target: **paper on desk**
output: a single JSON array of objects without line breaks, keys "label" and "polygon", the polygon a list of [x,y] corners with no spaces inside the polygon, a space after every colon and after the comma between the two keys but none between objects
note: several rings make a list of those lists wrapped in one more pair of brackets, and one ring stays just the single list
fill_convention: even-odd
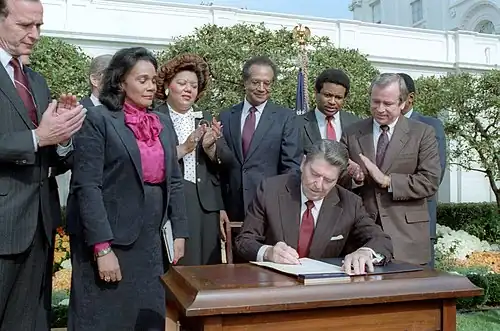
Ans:
[{"label": "paper on desk", "polygon": [[323,262],[308,258],[302,258],[298,260],[302,263],[300,265],[296,265],[280,264],[272,262],[260,262],[252,261],[251,263],[264,267],[270,268],[281,272],[293,275],[315,274],[338,273],[344,273],[341,267]]}]

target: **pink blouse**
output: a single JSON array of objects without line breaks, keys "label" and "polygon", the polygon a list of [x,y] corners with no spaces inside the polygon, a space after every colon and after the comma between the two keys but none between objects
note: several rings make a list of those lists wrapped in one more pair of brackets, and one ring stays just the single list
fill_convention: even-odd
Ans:
[{"label": "pink blouse", "polygon": [[152,113],[148,113],[145,109],[140,109],[130,104],[125,103],[123,108],[125,115],[125,124],[134,132],[140,152],[143,175],[144,182],[155,184],[163,182],[165,178],[165,159],[164,150],[160,140],[159,135],[163,127],[157,115]]}]

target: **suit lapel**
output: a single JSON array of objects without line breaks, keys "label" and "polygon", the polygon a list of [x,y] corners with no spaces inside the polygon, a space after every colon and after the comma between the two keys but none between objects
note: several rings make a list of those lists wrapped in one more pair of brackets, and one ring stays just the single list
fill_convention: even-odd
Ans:
[{"label": "suit lapel", "polygon": [[265,135],[272,125],[274,120],[275,109],[269,101],[264,108],[262,113],[255,131],[252,138],[247,156],[246,157],[246,161],[250,158],[255,151],[259,145],[262,139]]},{"label": "suit lapel", "polygon": [[[42,116],[42,111],[46,111],[41,109],[41,99],[40,90],[36,84],[33,78],[33,72],[30,70],[25,70],[25,73],[28,79],[28,80],[30,87],[31,93],[32,93],[36,108],[37,116],[38,121],[40,121]],[[24,65],[23,68],[25,68]]]},{"label": "suit lapel", "polygon": [[398,155],[405,146],[409,139],[408,133],[409,133],[408,121],[405,116],[400,116],[400,117],[394,129],[394,132],[392,136],[386,151],[382,165],[380,170],[384,173],[386,173],[392,164],[397,155]]},{"label": "suit lapel", "polygon": [[314,109],[313,111],[309,111],[304,117],[305,121],[306,121],[305,126],[305,131],[311,142],[312,143],[314,143],[322,139],[321,136],[318,125]]},{"label": "suit lapel", "polygon": [[339,201],[338,191],[335,187],[323,201],[318,217],[314,233],[309,252],[309,256],[312,258],[320,258],[322,255],[331,238],[336,232],[340,228],[339,224],[339,220],[343,211],[342,208],[337,205]]},{"label": "suit lapel", "polygon": [[363,125],[361,125],[359,130],[358,137],[358,141],[363,154],[367,157],[373,162],[375,162],[374,137],[373,139],[373,123],[371,118],[363,121]]},{"label": "suit lapel", "polygon": [[22,119],[25,123],[30,129],[35,129],[35,127],[31,120],[28,116],[28,113],[24,105],[22,100],[18,94],[13,83],[4,67],[0,65],[0,89],[7,97],[13,105],[15,110],[18,112]]},{"label": "suit lapel", "polygon": [[[159,138],[162,145],[164,151],[165,165],[165,177],[168,178],[168,173],[172,170],[167,166],[170,164],[170,160],[174,157],[176,157],[170,147],[171,143],[168,139],[166,128],[167,130],[167,123],[162,122],[160,116],[160,120],[163,126],[163,128],[160,133]],[[140,162],[140,152],[137,146],[137,150],[139,153],[139,164]],[[140,171],[140,174],[142,174],[142,171]],[[183,170],[183,167],[180,168]],[[137,166],[136,164],[136,168],[137,170]],[[135,141],[135,136],[134,139]],[[135,161],[134,164],[135,166]]]},{"label": "suit lapel", "polygon": [[[137,173],[140,179],[141,185],[143,182],[143,177],[141,160],[139,148],[135,137],[132,131],[126,126],[124,119],[124,114],[122,110],[117,111],[110,111],[111,116],[112,120],[111,122],[123,143],[128,152],[133,163]],[[165,143],[165,140],[162,140],[162,143]],[[163,139],[167,139],[164,136]]]},{"label": "suit lapel", "polygon": [[301,196],[300,187],[300,177],[298,176],[291,176],[286,185],[286,190],[280,194],[278,199],[279,203],[279,210],[283,234],[285,243],[297,250],[300,225]]},{"label": "suit lapel", "polygon": [[241,164],[243,163],[242,149],[241,130],[241,120],[243,103],[239,103],[241,104],[235,105],[231,111],[229,122],[230,135],[232,139],[232,143],[236,152],[236,156]]}]

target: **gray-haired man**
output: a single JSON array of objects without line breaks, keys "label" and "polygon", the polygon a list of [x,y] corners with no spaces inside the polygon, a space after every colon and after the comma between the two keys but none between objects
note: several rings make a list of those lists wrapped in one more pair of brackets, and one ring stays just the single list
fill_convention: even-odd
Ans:
[{"label": "gray-haired man", "polygon": [[86,108],[100,105],[99,96],[102,81],[101,80],[104,72],[108,66],[112,58],[112,55],[106,54],[95,57],[91,62],[89,72],[89,81],[91,89],[91,94],[79,101]]}]

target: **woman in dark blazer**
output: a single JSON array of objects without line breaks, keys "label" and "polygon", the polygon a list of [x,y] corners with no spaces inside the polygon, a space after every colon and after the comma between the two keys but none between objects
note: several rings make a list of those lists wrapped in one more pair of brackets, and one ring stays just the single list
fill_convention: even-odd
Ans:
[{"label": "woman in dark blazer", "polygon": [[210,113],[194,110],[193,106],[206,89],[209,78],[209,69],[207,64],[201,57],[191,54],[182,54],[172,59],[159,69],[158,73],[156,98],[161,102],[156,110],[168,115],[172,122],[172,129],[176,134],[178,159],[183,173],[190,238],[186,243],[185,256],[180,263],[186,265],[201,265],[221,263],[221,250],[219,230],[219,223],[220,217],[227,217],[223,209],[217,164],[214,160],[215,134],[210,127],[212,120]]},{"label": "woman in dark blazer", "polygon": [[68,203],[68,225],[70,234],[73,270],[69,312],[68,331],[98,331],[165,330],[165,291],[158,278],[164,273],[161,228],[169,217],[173,226],[175,259],[183,257],[184,243],[188,233],[182,177],[176,156],[175,134],[170,128],[169,119],[165,115],[149,111],[156,91],[156,60],[148,50],[140,47],[119,50],[114,56],[104,74],[100,100],[103,105],[89,109],[85,123],[73,141],[75,150],[70,196]]}]

